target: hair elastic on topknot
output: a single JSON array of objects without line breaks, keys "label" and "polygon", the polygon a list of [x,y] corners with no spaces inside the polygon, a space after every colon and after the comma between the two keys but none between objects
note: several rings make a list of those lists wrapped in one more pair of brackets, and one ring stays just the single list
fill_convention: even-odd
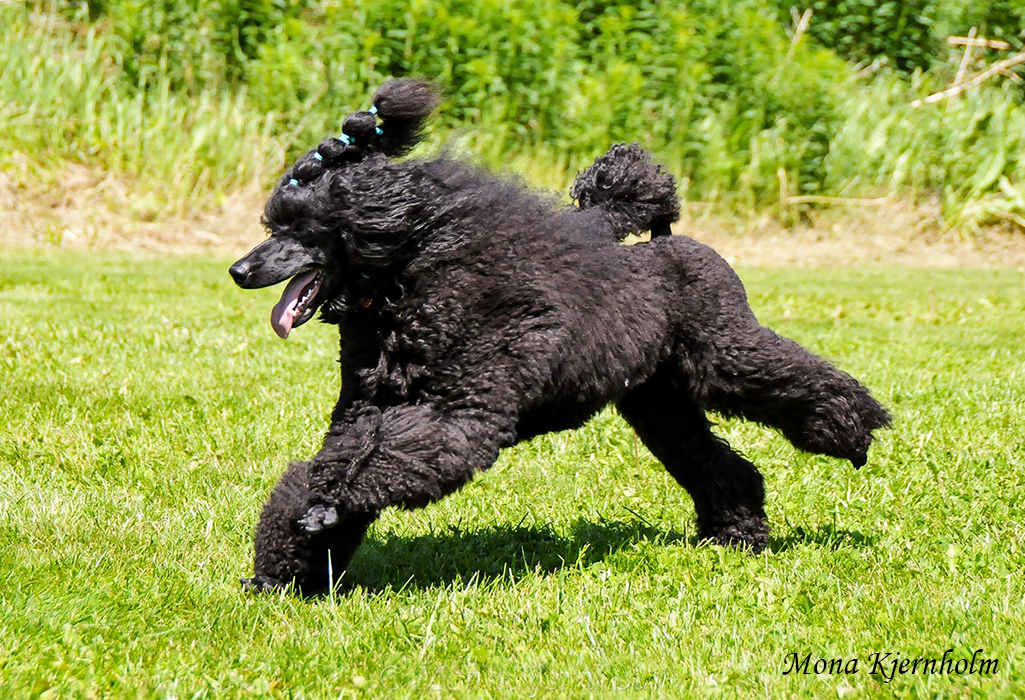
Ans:
[{"label": "hair elastic on topknot", "polygon": [[346,134],[357,144],[365,147],[374,143],[378,135],[377,130],[377,119],[373,114],[368,111],[358,111],[348,116],[344,121],[342,130]]},{"label": "hair elastic on topknot", "polygon": [[316,160],[311,152],[308,156],[299,159],[292,170],[291,177],[300,183],[305,184],[309,184],[315,181],[323,172],[324,167],[322,162]]},{"label": "hair elastic on topknot", "polygon": [[325,163],[335,165],[343,158],[349,146],[346,142],[340,139],[332,137],[328,137],[319,143],[317,149],[324,159]]}]

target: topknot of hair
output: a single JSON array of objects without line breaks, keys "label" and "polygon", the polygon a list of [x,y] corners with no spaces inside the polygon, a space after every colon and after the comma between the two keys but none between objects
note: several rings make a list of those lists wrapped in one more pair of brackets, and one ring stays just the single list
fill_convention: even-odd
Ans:
[{"label": "topknot of hair", "polygon": [[392,79],[382,85],[375,94],[372,101],[382,119],[387,120],[395,119],[420,121],[426,119],[441,102],[440,94],[436,87],[431,83],[410,78]]},{"label": "topknot of hair", "polygon": [[316,150],[321,156],[325,164],[332,166],[342,162],[355,159],[359,149],[337,138],[331,137],[321,141]]},{"label": "topknot of hair", "polygon": [[404,78],[388,81],[378,90],[373,99],[373,104],[382,122],[381,130],[376,143],[378,150],[389,156],[394,157],[406,154],[423,139],[425,122],[440,102],[440,94],[433,84],[413,79]]},{"label": "topknot of hair", "polygon": [[358,145],[364,146],[372,144],[376,139],[377,121],[373,114],[367,111],[355,112],[344,120],[343,127],[343,133],[349,136]]},{"label": "topknot of hair", "polygon": [[308,183],[320,176],[323,171],[323,163],[315,158],[312,152],[301,157],[292,169],[292,177],[303,183]]}]

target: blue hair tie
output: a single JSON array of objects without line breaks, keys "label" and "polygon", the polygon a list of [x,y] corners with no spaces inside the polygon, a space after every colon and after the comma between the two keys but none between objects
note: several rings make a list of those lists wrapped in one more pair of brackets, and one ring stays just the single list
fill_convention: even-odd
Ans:
[{"label": "blue hair tie", "polygon": [[294,187],[299,185],[299,181],[297,179],[293,178],[289,180],[288,185]]},{"label": "blue hair tie", "polygon": [[[355,139],[347,134],[343,132],[339,135],[338,140],[342,141],[347,146],[355,144]],[[377,115],[378,111],[376,107],[372,105],[367,111],[372,115]],[[379,127],[375,127],[376,133],[377,135],[381,135],[384,131]],[[319,161],[321,159],[318,152],[316,156]]]},{"label": "blue hair tie", "polygon": [[317,151],[313,153],[316,160],[321,161],[323,160],[323,156]]}]

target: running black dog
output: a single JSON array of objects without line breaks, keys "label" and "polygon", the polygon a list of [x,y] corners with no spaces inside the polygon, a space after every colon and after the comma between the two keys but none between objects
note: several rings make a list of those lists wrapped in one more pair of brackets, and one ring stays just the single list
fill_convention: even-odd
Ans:
[{"label": "running black dog", "polygon": [[[348,116],[340,139],[329,139],[301,158],[283,178],[266,204],[264,223],[272,235],[230,268],[231,276],[244,289],[289,281],[270,321],[281,338],[316,314],[341,329],[342,390],[321,450],[311,461],[292,464],[270,496],[257,527],[254,577],[245,582],[256,591],[294,584],[306,594],[325,590],[344,571],[372,521],[388,506],[421,507],[455,490],[495,461],[501,449],[540,434],[577,427],[611,402],[694,500],[701,537],[759,551],[768,539],[762,477],[754,466],[711,432],[705,411],[746,418],[779,429],[797,448],[865,464],[873,430],[888,425],[889,415],[856,380],[757,322],[738,276],[713,250],[688,238],[666,235],[679,212],[674,182],[638,146],[616,146],[579,177],[573,189],[577,208],[451,159],[393,161],[415,145],[439,98],[430,85],[409,79],[389,82],[376,93],[371,110]],[[626,235],[651,229],[652,241],[631,246],[618,244]]]}]

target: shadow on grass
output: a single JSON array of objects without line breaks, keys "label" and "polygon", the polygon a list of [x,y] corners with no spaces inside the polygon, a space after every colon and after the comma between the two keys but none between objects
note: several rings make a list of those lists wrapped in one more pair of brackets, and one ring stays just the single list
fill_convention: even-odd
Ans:
[{"label": "shadow on grass", "polygon": [[[578,519],[563,535],[549,526],[494,526],[468,532],[454,527],[439,533],[411,536],[391,535],[384,539],[372,535],[363,543],[345,574],[343,588],[361,586],[369,591],[406,588],[425,589],[474,579],[478,585],[533,572],[552,573],[565,568],[585,567],[598,563],[625,547],[638,543],[670,544],[684,542],[693,547],[701,546],[697,536],[662,530],[641,521],[592,521]],[[823,525],[812,530],[797,526],[784,536],[770,538],[767,549],[774,554],[785,552],[801,545],[810,545],[832,549],[873,547],[875,539],[857,532]]]},{"label": "shadow on grass", "polygon": [[838,550],[842,548],[869,548],[875,545],[876,541],[874,537],[864,535],[860,532],[843,529],[839,529],[832,525],[822,525],[817,528],[810,530],[800,526],[795,527],[786,535],[782,537],[770,537],[767,549],[773,553],[785,552],[801,545],[813,545]]},{"label": "shadow on grass", "polygon": [[402,587],[421,589],[476,579],[478,584],[533,572],[551,573],[561,569],[595,564],[624,547],[641,542],[670,543],[696,540],[678,532],[661,530],[640,521],[590,521],[578,519],[564,535],[547,526],[495,526],[472,531],[463,531],[454,527],[437,534],[409,536],[390,536],[383,540],[372,536],[363,543],[345,575],[345,586],[359,585],[371,591]]}]

